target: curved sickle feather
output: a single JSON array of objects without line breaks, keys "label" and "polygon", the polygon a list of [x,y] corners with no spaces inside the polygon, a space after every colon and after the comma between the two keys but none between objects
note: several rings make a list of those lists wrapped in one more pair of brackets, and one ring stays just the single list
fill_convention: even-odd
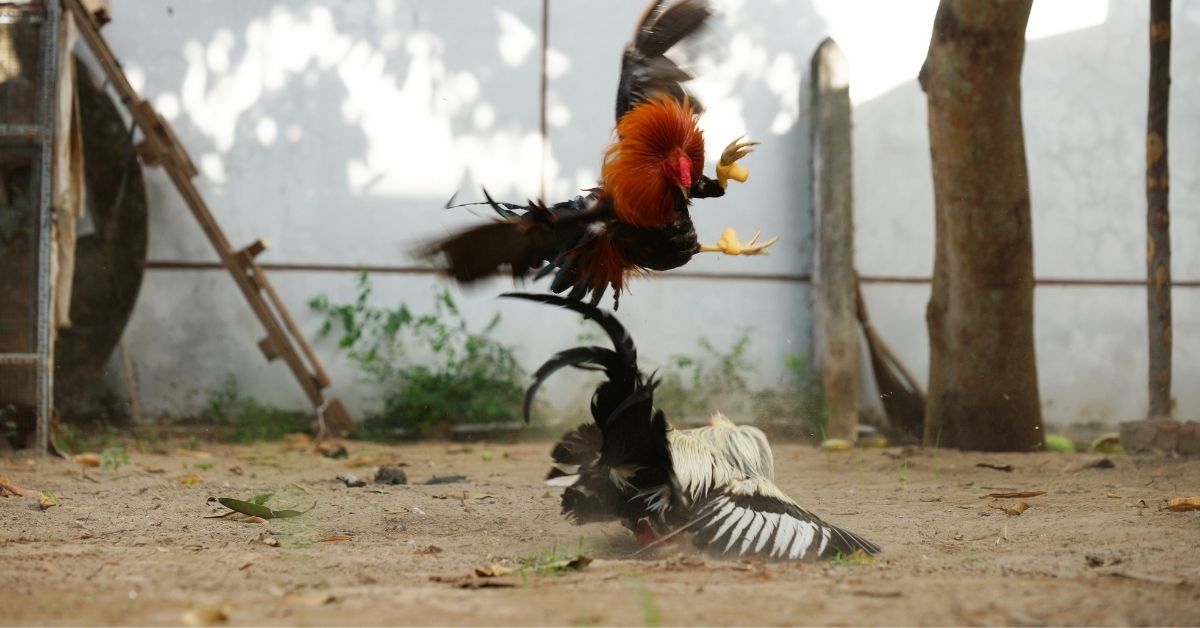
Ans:
[{"label": "curved sickle feather", "polygon": [[527,390],[523,402],[523,414],[526,424],[530,422],[532,405],[536,392],[549,376],[561,369],[570,366],[592,370],[597,370],[608,368],[616,361],[617,355],[614,351],[605,348],[592,346],[588,347],[579,347],[562,351],[551,358],[540,367],[534,374],[534,381]]},{"label": "curved sickle feather", "polygon": [[636,370],[637,360],[637,350],[632,338],[628,332],[610,312],[601,309],[592,304],[576,301],[556,295],[509,292],[499,295],[504,298],[515,298],[544,303],[557,306],[574,311],[595,322],[604,330],[611,340],[623,363]]}]

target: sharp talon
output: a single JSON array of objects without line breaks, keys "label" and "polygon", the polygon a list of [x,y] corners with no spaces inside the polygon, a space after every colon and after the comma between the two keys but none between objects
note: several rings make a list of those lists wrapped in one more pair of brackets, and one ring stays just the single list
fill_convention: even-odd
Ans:
[{"label": "sharp talon", "polygon": [[744,183],[749,175],[747,170],[736,162],[752,152],[752,148],[758,145],[758,142],[749,142],[743,141],[743,135],[728,144],[722,153],[716,168],[718,181],[722,188],[726,188],[729,178]]},{"label": "sharp talon", "polygon": [[765,249],[777,242],[780,237],[777,236],[763,243],[756,243],[761,234],[761,230],[757,230],[753,238],[748,243],[741,243],[737,238],[735,230],[727,228],[722,234],[715,245],[700,245],[699,252],[720,252],[730,256],[745,255],[766,255]]}]

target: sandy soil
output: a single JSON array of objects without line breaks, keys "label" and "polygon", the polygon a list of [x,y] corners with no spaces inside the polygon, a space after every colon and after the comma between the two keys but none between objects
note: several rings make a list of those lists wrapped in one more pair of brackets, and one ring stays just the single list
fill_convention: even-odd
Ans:
[{"label": "sandy soil", "polygon": [[[61,505],[40,511],[35,496],[0,500],[0,624],[177,624],[225,606],[230,624],[1170,624],[1200,625],[1200,512],[1176,513],[1157,510],[1166,497],[1200,495],[1200,462],[1114,456],[1115,468],[1087,468],[1101,456],[1051,454],[993,455],[889,449],[827,454],[800,445],[777,445],[779,484],[815,512],[884,546],[886,552],[869,564],[789,564],[723,561],[672,546],[638,558],[630,535],[616,523],[574,527],[559,518],[556,492],[541,485],[549,444],[471,445],[436,443],[391,447],[349,443],[351,460],[334,460],[272,444],[249,447],[213,446],[211,461],[176,455],[132,455],[132,464],[107,472],[91,469],[84,480],[76,464],[62,460],[0,459],[0,472],[25,489],[53,491]],[[258,524],[204,517],[224,512],[209,496],[245,497],[275,490],[270,507],[316,507],[299,517]],[[492,563],[519,569],[521,560],[554,551],[573,555],[580,544],[595,561],[578,571],[544,574],[528,568],[500,578],[476,578],[473,568]],[[405,463],[410,485],[348,488],[335,477],[349,473],[370,477],[372,468],[349,466],[383,456]],[[1019,500],[980,498],[985,492],[1044,489],[1023,515],[1010,517],[994,507]],[[420,485],[431,476],[467,475],[465,483]],[[978,462],[1013,465],[1013,473],[975,467]],[[189,487],[180,481],[193,472],[204,481]]]}]

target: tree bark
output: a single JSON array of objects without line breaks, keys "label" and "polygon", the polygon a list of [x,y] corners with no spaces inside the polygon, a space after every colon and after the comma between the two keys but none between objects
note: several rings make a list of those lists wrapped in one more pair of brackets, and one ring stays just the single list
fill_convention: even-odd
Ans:
[{"label": "tree bark", "polygon": [[848,93],[848,62],[834,39],[826,39],[817,49],[811,61],[812,89],[812,178],[814,189],[814,275],[815,361],[820,371],[825,408],[828,413],[824,437],[857,440],[859,404],[859,338],[856,311],[856,278],[854,271],[851,130],[851,106]]},{"label": "tree bark", "polygon": [[1170,76],[1171,0],[1152,0],[1150,16],[1150,67],[1146,151],[1147,237],[1147,294],[1148,298],[1149,398],[1148,418],[1169,418],[1171,414],[1172,344],[1172,324],[1170,271],[1168,139],[1168,109]]},{"label": "tree bark", "polygon": [[1024,48],[1024,33],[1032,1],[942,0],[937,11],[929,51],[919,79],[927,97],[935,202],[936,241],[932,294],[927,310],[931,360],[924,435],[925,445],[989,451],[1030,451],[1044,446],[1034,346],[1032,240],[1029,190],[1021,114],[1020,74]]}]

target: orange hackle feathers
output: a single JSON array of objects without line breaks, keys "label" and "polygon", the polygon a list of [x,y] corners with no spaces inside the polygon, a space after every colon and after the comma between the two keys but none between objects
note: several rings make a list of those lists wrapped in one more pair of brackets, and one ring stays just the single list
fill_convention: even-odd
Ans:
[{"label": "orange hackle feathers", "polygon": [[681,156],[691,168],[684,179],[689,183],[700,178],[704,164],[704,138],[697,124],[697,118],[686,98],[681,102],[665,96],[658,99],[642,102],[629,111],[619,120],[616,130],[618,139],[606,152],[601,177],[606,194],[610,196],[616,219],[641,227],[659,228],[675,220],[680,207],[686,200],[679,183],[668,176],[668,170],[678,170]]},{"label": "orange hackle feathers", "polygon": [[575,248],[572,252],[580,262],[582,275],[591,278],[592,289],[601,290],[607,284],[611,285],[615,296],[619,298],[623,290],[624,279],[628,273],[640,270],[626,256],[620,244],[606,233],[602,233]]}]

